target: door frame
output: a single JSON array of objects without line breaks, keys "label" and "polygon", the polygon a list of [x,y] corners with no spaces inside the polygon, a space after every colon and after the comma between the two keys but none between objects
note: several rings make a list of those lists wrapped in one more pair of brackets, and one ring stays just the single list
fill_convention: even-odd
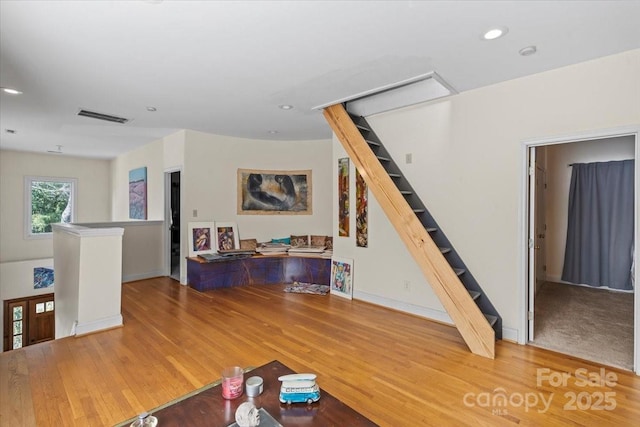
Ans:
[{"label": "door frame", "polygon": [[[546,172],[546,167],[542,167],[540,163],[536,162],[535,169],[535,214],[534,247],[538,252],[536,255],[535,284],[536,282],[535,292],[538,292],[540,288],[539,285],[547,280],[546,269],[546,235],[547,231],[546,226],[546,187],[547,183]],[[537,160],[540,159],[540,153],[537,153]],[[543,260],[542,264],[539,260]]]},{"label": "door frame", "polygon": [[527,173],[528,185],[527,238],[527,297],[527,342],[529,342],[534,334],[534,320],[533,316],[534,310],[536,273],[535,268],[531,268],[531,264],[535,264],[536,260],[535,253],[535,227],[531,224],[535,224],[536,214],[536,194],[535,190],[536,184],[536,158],[538,154],[535,146],[528,148],[528,162]]},{"label": "door frame", "polygon": [[[640,125],[605,129],[567,135],[533,139],[523,141],[521,145],[521,197],[519,235],[520,259],[520,324],[517,343],[525,345],[529,342],[528,336],[529,324],[528,316],[529,308],[529,267],[530,263],[529,236],[529,214],[532,203],[530,196],[530,178],[531,148],[541,146],[585,141],[625,136],[634,136],[634,150],[635,158],[634,183],[635,187],[634,204],[635,221],[634,226],[634,245],[636,252],[636,261],[634,275],[637,283],[638,273],[638,253],[640,246],[639,192],[640,186],[640,135]],[[635,288],[634,293],[634,372],[640,376],[640,292]]]},{"label": "door frame", "polygon": [[[13,350],[12,332],[13,314],[10,309],[11,304],[19,304],[23,306],[22,329],[23,340],[21,348],[47,341],[55,339],[55,292],[47,293],[9,299],[2,301],[3,311],[2,325],[3,331],[3,336],[2,351],[4,352]],[[52,338],[35,342],[31,342],[30,338],[32,335],[32,323],[35,322],[37,315],[31,312],[32,303],[37,300],[50,300],[54,302],[53,309],[42,313],[48,313],[54,317],[53,323]]]},{"label": "door frame", "polygon": [[164,211],[165,225],[163,230],[164,252],[163,250],[165,260],[164,275],[171,276],[171,233],[169,229],[169,225],[171,216],[171,174],[175,172],[180,172],[180,241],[180,283],[185,285],[187,281],[184,273],[186,270],[186,261],[183,260],[184,238],[184,234],[181,230],[185,230],[183,217],[184,196],[182,174],[182,167],[173,167],[164,169]]},{"label": "door frame", "polygon": [[538,239],[538,221],[541,220],[539,213],[540,193],[544,199],[545,183],[543,180],[542,184],[537,183],[541,173],[545,173],[545,169],[538,164],[539,154],[536,145],[529,148],[529,166],[528,187],[529,191],[528,218],[528,235],[527,239],[528,249],[528,265],[534,264],[534,268],[528,268],[528,275],[527,326],[527,341],[530,342],[535,335],[534,326],[535,296],[538,290],[538,285],[539,274],[538,267],[540,263],[540,254],[545,254],[544,246],[545,242]]}]

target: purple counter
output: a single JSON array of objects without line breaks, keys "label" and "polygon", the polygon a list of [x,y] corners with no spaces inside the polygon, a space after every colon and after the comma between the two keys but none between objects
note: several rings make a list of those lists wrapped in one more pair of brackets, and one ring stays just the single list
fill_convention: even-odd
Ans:
[{"label": "purple counter", "polygon": [[198,258],[187,258],[187,274],[188,284],[196,290],[201,291],[227,287],[253,285],[289,284],[295,281],[309,283],[330,285],[330,276],[331,260],[324,258],[288,256],[290,255],[267,256],[258,255],[247,258],[233,259],[223,261],[207,262]]}]

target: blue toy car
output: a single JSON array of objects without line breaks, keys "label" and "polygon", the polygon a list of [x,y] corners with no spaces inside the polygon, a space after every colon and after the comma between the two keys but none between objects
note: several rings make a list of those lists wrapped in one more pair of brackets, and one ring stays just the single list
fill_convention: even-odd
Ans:
[{"label": "blue toy car", "polygon": [[316,382],[316,374],[295,374],[285,375],[278,378],[282,383],[280,390],[279,398],[280,402],[289,404],[294,403],[305,402],[309,404],[316,402],[320,399],[320,390]]}]

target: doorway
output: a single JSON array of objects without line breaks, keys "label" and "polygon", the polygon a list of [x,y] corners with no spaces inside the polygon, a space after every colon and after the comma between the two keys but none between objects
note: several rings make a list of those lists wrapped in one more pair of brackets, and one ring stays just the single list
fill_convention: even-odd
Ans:
[{"label": "doorway", "polygon": [[46,341],[55,339],[55,317],[54,294],[46,294],[37,296],[8,300],[4,301],[4,342],[3,347],[5,351],[13,350]]},{"label": "doorway", "polygon": [[181,275],[181,259],[180,255],[181,249],[181,205],[180,201],[181,197],[181,171],[176,171],[166,172],[166,188],[167,186],[165,217],[168,218],[168,246],[167,250],[169,259],[169,276],[176,281],[180,281]]},{"label": "doorway", "polygon": [[[639,322],[639,302],[638,293],[629,292],[625,294],[601,288],[574,285],[561,279],[563,269],[567,224],[568,189],[571,175],[571,164],[625,160],[638,157],[638,130],[634,129],[604,131],[598,134],[536,141],[525,143],[525,170],[527,175],[523,189],[525,206],[523,218],[523,228],[527,250],[524,256],[524,276],[523,330],[526,336],[520,343],[535,345],[601,363],[635,370],[640,373],[638,360]],[[622,349],[626,353],[624,359],[616,359],[616,353],[604,354],[602,343],[580,346],[599,333],[603,336],[598,319],[599,314],[606,321],[611,321],[614,326],[611,330],[621,333],[628,341]],[[638,194],[639,166],[635,162],[634,245],[638,247]],[[623,314],[622,321],[602,313],[605,301],[609,304],[622,304],[615,314]],[[577,309],[569,305],[578,301],[587,304]],[[571,321],[578,332],[564,330]],[[560,333],[548,336],[549,328]],[[556,341],[555,346],[549,344],[555,335]],[[597,358],[611,358],[611,363]],[[539,323],[546,318],[547,324]],[[612,333],[605,331],[604,337]],[[581,353],[586,349],[592,352]],[[562,198],[563,205],[557,201]]]}]

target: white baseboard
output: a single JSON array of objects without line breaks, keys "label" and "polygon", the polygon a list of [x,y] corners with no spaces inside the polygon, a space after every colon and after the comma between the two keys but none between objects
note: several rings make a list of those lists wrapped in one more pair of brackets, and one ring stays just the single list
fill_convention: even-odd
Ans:
[{"label": "white baseboard", "polygon": [[423,317],[440,322],[453,325],[453,321],[446,312],[399,301],[360,291],[354,290],[354,298],[378,305]]},{"label": "white baseboard", "polygon": [[502,339],[516,343],[518,343],[518,336],[519,338],[518,330],[516,329],[503,327],[502,332]]},{"label": "white baseboard", "polygon": [[568,282],[564,282],[559,275],[553,275],[547,274],[546,279],[546,281],[554,282],[559,283],[570,283]]},{"label": "white baseboard", "polygon": [[75,327],[75,331],[74,335],[78,336],[113,328],[123,326],[123,318],[121,314],[119,314],[110,317],[82,323],[78,322]]},{"label": "white baseboard", "polygon": [[155,271],[147,272],[138,274],[134,274],[125,276],[123,276],[122,281],[124,283],[141,280],[153,278],[157,277],[161,277],[166,275],[164,271],[162,270],[157,270]]},{"label": "white baseboard", "polygon": [[[385,307],[408,313],[450,325],[454,325],[453,321],[446,312],[399,301],[360,291],[354,290],[353,298]],[[503,327],[502,332],[502,339],[510,341],[517,342],[518,338],[518,330],[516,329]]]},{"label": "white baseboard", "polygon": [[574,286],[578,286],[585,287],[593,289],[600,289],[612,291],[617,292],[629,293],[633,293],[635,289],[627,290],[623,290],[619,289],[611,288],[607,286],[599,286],[601,287],[586,285],[588,284],[583,284],[563,281],[560,276],[547,275],[546,281]]}]

